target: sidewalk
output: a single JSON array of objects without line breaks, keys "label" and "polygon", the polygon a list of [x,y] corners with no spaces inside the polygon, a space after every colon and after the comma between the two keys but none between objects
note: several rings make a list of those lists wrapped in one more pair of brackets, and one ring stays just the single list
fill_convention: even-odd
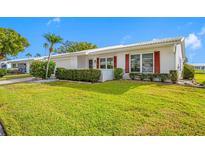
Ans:
[{"label": "sidewalk", "polygon": [[22,78],[16,79],[6,80],[0,81],[0,85],[14,84],[16,83],[25,82],[33,81],[35,78],[33,77],[25,77],[27,78]]}]

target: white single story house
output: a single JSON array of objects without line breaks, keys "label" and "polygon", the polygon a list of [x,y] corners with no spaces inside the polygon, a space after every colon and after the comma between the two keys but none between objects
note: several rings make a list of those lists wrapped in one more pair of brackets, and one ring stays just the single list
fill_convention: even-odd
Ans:
[{"label": "white single story house", "polygon": [[[87,50],[71,53],[67,53],[52,55],[51,59],[56,62],[56,67],[61,67],[69,69],[87,69],[89,68],[100,69],[102,73],[101,78],[102,81],[111,80],[113,79],[113,72],[114,68],[121,68],[124,70],[124,74],[123,78],[128,80],[130,72],[149,73],[169,73],[170,70],[178,70],[180,76],[183,68],[183,63],[185,59],[185,42],[183,36],[178,38],[172,38],[156,40],[127,45],[123,45],[113,46],[101,48]],[[46,57],[42,57],[38,59],[29,59],[9,61],[12,65],[16,62],[26,64],[26,72],[29,73],[29,67],[30,63],[34,60],[41,60],[46,59]]]},{"label": "white single story house", "polygon": [[32,58],[28,58],[18,59],[3,61],[0,62],[0,68],[5,68],[11,70],[17,70],[22,73],[29,73],[31,63],[36,60],[42,60],[48,57],[34,57]]}]

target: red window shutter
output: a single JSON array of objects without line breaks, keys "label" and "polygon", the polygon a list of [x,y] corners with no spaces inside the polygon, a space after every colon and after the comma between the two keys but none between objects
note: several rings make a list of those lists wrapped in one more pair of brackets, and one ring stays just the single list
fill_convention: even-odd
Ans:
[{"label": "red window shutter", "polygon": [[114,68],[117,68],[117,56],[114,56]]},{"label": "red window shutter", "polygon": [[160,51],[155,51],[154,54],[154,66],[155,70],[154,73],[159,74],[160,72]]},{"label": "red window shutter", "polygon": [[129,73],[129,54],[126,54],[125,57],[125,73]]},{"label": "red window shutter", "polygon": [[99,67],[99,58],[97,58],[97,70]]}]

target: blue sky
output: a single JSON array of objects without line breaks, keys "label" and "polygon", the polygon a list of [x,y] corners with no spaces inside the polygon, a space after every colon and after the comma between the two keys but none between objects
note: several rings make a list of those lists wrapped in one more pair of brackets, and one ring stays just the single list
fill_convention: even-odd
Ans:
[{"label": "blue sky", "polygon": [[46,53],[43,44],[45,41],[43,34],[50,32],[61,36],[64,40],[75,41],[86,41],[94,43],[100,47],[115,45],[124,44],[134,43],[142,41],[147,41],[155,39],[183,36],[186,37],[186,54],[188,58],[190,63],[205,63],[205,18],[73,18],[67,17],[69,18],[0,18],[0,27],[10,28],[14,29],[28,39],[28,41],[32,45],[23,52],[18,55],[18,58],[23,58],[29,52],[34,56],[37,52],[44,56]]}]

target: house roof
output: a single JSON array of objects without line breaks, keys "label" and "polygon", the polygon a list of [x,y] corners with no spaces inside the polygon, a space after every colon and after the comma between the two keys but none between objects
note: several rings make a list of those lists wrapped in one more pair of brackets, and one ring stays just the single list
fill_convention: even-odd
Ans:
[{"label": "house roof", "polygon": [[[182,37],[178,37],[174,38],[158,39],[156,40],[148,41],[137,43],[125,45],[119,45],[106,47],[93,49],[85,50],[76,52],[68,53],[64,53],[52,55],[52,58],[58,58],[67,56],[84,55],[91,55],[96,54],[109,53],[114,52],[123,51],[126,49],[130,49],[135,48],[139,49],[144,48],[156,47],[169,45],[178,44],[182,44],[182,47],[183,57],[185,57],[185,45],[184,38]],[[6,62],[17,62],[26,61],[35,60],[39,60],[47,58],[47,56],[43,56],[45,57],[29,58],[10,60]]]},{"label": "house roof", "polygon": [[40,60],[45,58],[48,56],[43,56],[45,57],[33,57],[29,58],[15,59],[13,60],[1,61],[5,63],[10,62],[8,63],[18,62],[29,61],[36,60]]},{"label": "house roof", "polygon": [[179,43],[182,44],[183,57],[185,57],[185,51],[184,38],[182,37],[175,37],[177,38],[172,38],[160,39],[156,40],[148,41],[137,43],[125,45],[119,45],[106,47],[93,49],[85,50],[77,52],[69,53],[64,53],[60,54],[52,55],[53,58],[56,58],[66,56],[81,55],[98,54],[106,53],[115,52],[129,48],[140,48],[138,49],[145,48],[154,47],[170,45]]}]

